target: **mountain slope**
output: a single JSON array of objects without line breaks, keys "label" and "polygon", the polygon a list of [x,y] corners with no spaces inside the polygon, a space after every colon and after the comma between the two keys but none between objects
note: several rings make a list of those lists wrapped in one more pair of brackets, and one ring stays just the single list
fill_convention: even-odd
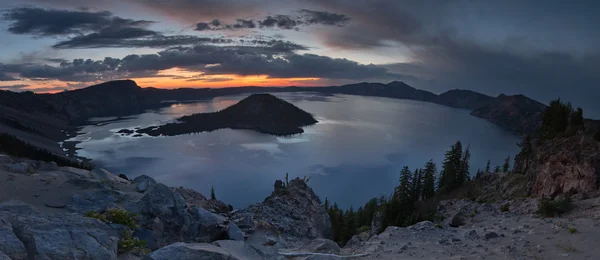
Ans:
[{"label": "mountain slope", "polygon": [[487,104],[495,98],[473,91],[467,90],[454,89],[456,90],[450,90],[441,94],[434,98],[433,102],[443,105],[458,108],[462,108],[472,110],[479,108]]},{"label": "mountain slope", "polygon": [[481,107],[472,111],[471,115],[483,118],[508,130],[521,135],[530,134],[536,131],[540,125],[541,121],[541,116],[547,106],[523,95],[517,95],[509,96],[502,94]]}]

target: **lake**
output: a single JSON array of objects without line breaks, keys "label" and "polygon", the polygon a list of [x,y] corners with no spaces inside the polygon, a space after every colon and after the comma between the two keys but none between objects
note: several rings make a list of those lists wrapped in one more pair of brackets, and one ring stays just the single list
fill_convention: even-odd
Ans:
[{"label": "lake", "polygon": [[276,179],[284,179],[286,172],[292,177],[311,176],[309,184],[323,201],[327,198],[343,207],[358,207],[374,196],[389,195],[397,184],[400,170],[405,164],[413,170],[433,158],[440,169],[445,151],[458,140],[471,147],[471,174],[485,167],[488,159],[492,160],[492,166],[501,165],[509,154],[512,158],[518,151],[518,137],[485,120],[469,115],[469,111],[423,102],[385,98],[344,95],[327,95],[311,93],[279,93],[275,95],[313,114],[320,123],[305,128],[305,133],[291,137],[278,137],[247,130],[233,130],[229,129],[171,137],[141,137],[137,138],[116,134],[118,130],[125,128],[145,127],[171,121],[179,117],[196,113],[217,111],[236,103],[248,95],[219,97],[209,100],[171,106],[124,118],[96,118],[82,128],[77,136],[71,139],[79,141],[77,155],[92,159],[93,163],[116,173],[123,173],[131,178],[144,174],[170,186],[180,186],[196,189],[207,196],[214,185],[217,198],[237,208],[261,201],[273,191],[273,184]]}]

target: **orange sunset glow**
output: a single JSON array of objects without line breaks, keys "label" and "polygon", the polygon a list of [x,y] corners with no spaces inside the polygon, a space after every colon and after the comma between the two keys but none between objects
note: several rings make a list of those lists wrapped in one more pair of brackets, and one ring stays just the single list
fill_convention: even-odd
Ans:
[{"label": "orange sunset glow", "polygon": [[[273,78],[266,75],[260,75],[244,76],[232,74],[206,75],[199,73],[177,68],[165,70],[158,72],[156,77],[131,78],[141,87],[151,87],[168,89],[183,88],[218,88],[229,87],[252,86],[320,86],[322,83],[320,78]],[[68,90],[76,89],[83,86],[74,82],[48,81],[24,81],[28,86],[24,89],[38,93],[55,93],[60,92],[65,88]],[[103,82],[103,79],[86,85],[90,85]]]}]

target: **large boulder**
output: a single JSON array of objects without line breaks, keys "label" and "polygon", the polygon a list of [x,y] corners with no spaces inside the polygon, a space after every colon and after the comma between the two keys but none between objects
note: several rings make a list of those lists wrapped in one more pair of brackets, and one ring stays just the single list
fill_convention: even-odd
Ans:
[{"label": "large boulder", "polygon": [[297,178],[290,181],[288,185],[283,189],[276,189],[270,196],[266,198],[264,202],[249,206],[248,208],[233,213],[233,219],[247,234],[252,233],[258,228],[262,227],[275,229],[277,233],[290,238],[306,239],[327,238],[332,238],[332,231],[330,218],[327,212],[321,204],[319,199],[307,185],[304,180]]},{"label": "large boulder", "polygon": [[136,183],[136,189],[137,191],[142,193],[146,191],[150,187],[156,185],[157,183],[154,179],[146,175],[142,175],[137,177],[132,181],[135,185]]},{"label": "large boulder", "polygon": [[113,190],[103,189],[101,190],[85,192],[80,194],[73,194],[71,199],[66,208],[71,211],[76,212],[83,214],[89,211],[104,211],[110,208],[114,208],[119,207],[119,202],[124,200],[126,195],[122,192]]},{"label": "large boulder", "polygon": [[202,243],[188,243],[178,242],[155,251],[143,258],[143,260],[171,260],[175,259],[180,260],[240,260],[245,258],[238,258],[233,256],[224,249],[214,244]]},{"label": "large boulder", "polygon": [[311,241],[302,247],[298,250],[296,251],[307,252],[319,253],[328,254],[339,254],[341,249],[340,248],[338,244],[331,240],[327,239],[318,238],[318,239],[311,240]]},{"label": "large boulder", "polygon": [[192,228],[190,236],[194,238],[194,241],[199,242],[211,242],[217,240],[228,239],[228,225],[229,220],[225,217],[211,212],[203,208],[198,206],[194,206],[190,211],[191,211],[193,223],[191,224]]},{"label": "large boulder", "polygon": [[25,174],[26,174],[32,171],[32,169],[29,164],[28,164],[24,162],[20,162],[20,163],[7,164],[3,167],[8,171],[16,173]]},{"label": "large boulder", "polygon": [[94,179],[107,182],[114,183],[121,183],[126,184],[130,182],[118,176],[113,174],[106,170],[101,168],[95,168],[90,172],[90,176]]},{"label": "large boulder", "polygon": [[[76,214],[47,214],[41,213],[23,203],[11,201],[0,204],[0,217],[3,223],[10,222],[14,236],[24,245],[27,257],[23,258],[23,253],[19,245],[10,234],[2,234],[5,243],[0,243],[0,250],[13,259],[91,259],[97,260],[108,259],[117,259],[117,253],[118,233],[104,223],[96,219],[83,217]],[[10,231],[5,224],[1,232],[6,233]]]},{"label": "large boulder", "polygon": [[191,223],[191,218],[186,204],[182,197],[177,193],[173,192],[170,188],[163,184],[156,184],[136,203],[132,205],[127,205],[126,209],[139,214],[142,227],[154,231],[156,241],[160,246],[175,241],[184,241]]},{"label": "large boulder", "polygon": [[0,217],[0,252],[3,252],[9,259],[18,260],[23,259],[27,259],[27,253],[23,244],[18,238],[15,234],[11,224],[9,216],[3,213]]}]

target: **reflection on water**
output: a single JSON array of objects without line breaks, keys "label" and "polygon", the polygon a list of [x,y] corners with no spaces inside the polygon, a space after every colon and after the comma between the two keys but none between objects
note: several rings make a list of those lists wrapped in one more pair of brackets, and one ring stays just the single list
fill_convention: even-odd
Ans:
[{"label": "reflection on water", "polygon": [[284,93],[276,95],[315,115],[320,123],[306,128],[305,133],[291,137],[277,137],[246,130],[225,129],[212,132],[171,137],[148,137],[134,138],[120,135],[115,132],[124,128],[145,127],[171,121],[178,117],[195,113],[219,111],[233,104],[246,96],[230,96],[188,104],[175,104],[160,110],[151,111],[119,120],[112,118],[95,119],[91,125],[85,126],[75,139],[80,140],[78,155],[93,159],[95,163],[117,173],[124,173],[130,177],[146,174],[170,186],[182,186],[195,189],[207,195],[213,184],[218,198],[237,207],[261,201],[271,192],[274,180],[284,178],[286,171],[293,177],[312,176],[310,184],[322,200],[326,197],[344,207],[363,205],[370,197],[390,194],[398,179],[398,173],[402,166],[420,167],[431,158],[439,164],[449,146],[458,140],[470,145],[472,150],[471,172],[484,167],[489,158],[493,165],[500,165],[506,156],[517,153],[517,137],[503,131],[489,122],[469,115],[469,111],[450,108],[423,102],[382,98],[339,95],[323,95],[308,93]]}]

